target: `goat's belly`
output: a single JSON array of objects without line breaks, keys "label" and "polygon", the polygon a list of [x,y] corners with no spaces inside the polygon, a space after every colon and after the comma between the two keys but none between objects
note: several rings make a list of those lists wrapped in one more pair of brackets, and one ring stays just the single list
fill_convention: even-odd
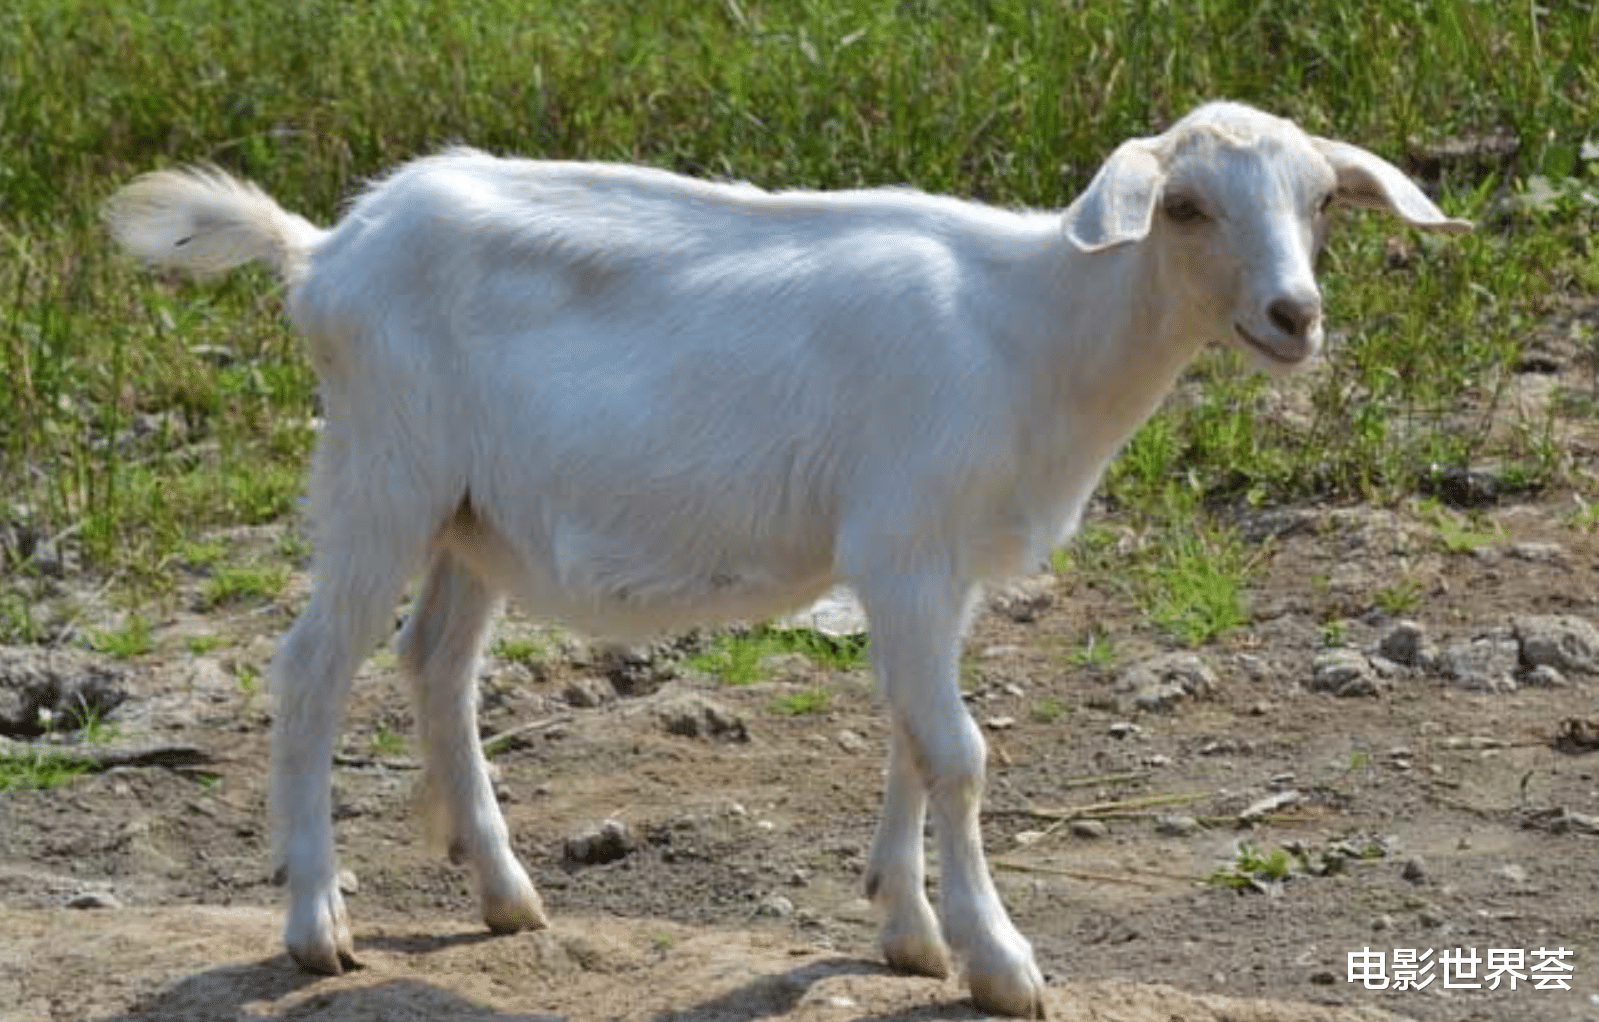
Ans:
[{"label": "goat's belly", "polygon": [[637,638],[692,626],[730,620],[755,621],[801,608],[824,594],[836,581],[829,560],[790,551],[764,550],[761,556],[734,557],[724,550],[673,555],[647,543],[622,541],[573,530],[552,543],[522,544],[479,521],[470,528],[451,528],[446,539],[452,550],[497,589],[515,598],[531,616],[558,620],[578,630],[597,636]]}]

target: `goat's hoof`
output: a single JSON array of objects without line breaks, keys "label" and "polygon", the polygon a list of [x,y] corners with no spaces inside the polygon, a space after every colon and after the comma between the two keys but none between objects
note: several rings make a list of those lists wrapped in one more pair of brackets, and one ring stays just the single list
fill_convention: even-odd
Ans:
[{"label": "goat's hoof", "polygon": [[320,898],[314,897],[298,904],[291,902],[284,934],[284,945],[298,966],[306,971],[328,975],[337,975],[357,967],[348,915],[341,896],[335,886],[328,894]]},{"label": "goat's hoof", "polygon": [[906,932],[896,933],[885,932],[880,941],[881,950],[889,966],[899,972],[942,979],[948,977],[951,970],[949,952],[936,932],[932,934]]},{"label": "goat's hoof", "polygon": [[506,886],[506,890],[498,892],[486,891],[482,900],[484,922],[493,933],[504,935],[527,930],[543,930],[550,926],[540,898],[524,871],[518,868],[517,873]]},{"label": "goat's hoof", "polygon": [[973,1001],[980,1011],[1028,1019],[1043,1019],[1047,1017],[1043,999],[1044,981],[1035,964],[1029,960],[1020,972],[971,972],[967,978]]}]

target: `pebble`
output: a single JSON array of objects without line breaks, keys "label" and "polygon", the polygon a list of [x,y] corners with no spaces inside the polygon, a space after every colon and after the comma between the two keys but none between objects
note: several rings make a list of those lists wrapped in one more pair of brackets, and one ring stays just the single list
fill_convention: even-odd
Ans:
[{"label": "pebble", "polygon": [[1412,856],[1405,861],[1401,874],[1403,879],[1416,884],[1425,884],[1429,878],[1429,871],[1424,859],[1419,856]]},{"label": "pebble", "polygon": [[355,873],[348,869],[341,869],[337,875],[337,885],[341,895],[352,896],[359,892],[359,882]]},{"label": "pebble", "polygon": [[67,908],[84,910],[97,909],[122,909],[122,902],[109,892],[103,891],[88,891],[74,896],[65,903]]},{"label": "pebble", "polygon": [[794,905],[790,899],[780,894],[772,894],[761,900],[756,909],[756,915],[771,918],[788,918],[794,915]]},{"label": "pebble", "polygon": [[1071,834],[1080,838],[1093,840],[1107,837],[1109,833],[1108,826],[1102,821],[1091,819],[1077,819],[1071,821],[1068,828]]},{"label": "pebble", "polygon": [[1154,826],[1157,834],[1165,836],[1174,836],[1179,837],[1193,835],[1199,828],[1199,823],[1194,817],[1183,814],[1161,814],[1156,817]]},{"label": "pebble", "polygon": [[564,846],[564,860],[570,865],[600,865],[618,860],[629,854],[636,846],[635,836],[626,823],[613,819],[606,819],[595,827],[567,839]]},{"label": "pebble", "polygon": [[852,754],[864,754],[870,751],[870,743],[854,731],[845,729],[838,732],[835,737],[836,744],[846,752]]},{"label": "pebble", "polygon": [[1136,723],[1128,722],[1117,722],[1110,725],[1108,733],[1112,738],[1123,739],[1143,733],[1143,728]]}]

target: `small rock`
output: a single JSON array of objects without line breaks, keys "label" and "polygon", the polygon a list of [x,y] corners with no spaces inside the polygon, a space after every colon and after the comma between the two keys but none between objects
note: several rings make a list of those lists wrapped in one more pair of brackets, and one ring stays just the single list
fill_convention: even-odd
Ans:
[{"label": "small rock", "polygon": [[1143,728],[1137,724],[1130,722],[1117,722],[1110,725],[1108,733],[1112,738],[1123,739],[1143,733]]},{"label": "small rock", "polygon": [[787,881],[790,886],[799,887],[803,887],[808,885],[811,879],[809,871],[802,867],[795,866],[790,872]]},{"label": "small rock", "polygon": [[68,649],[45,649],[29,646],[0,646],[0,735],[21,738],[34,738],[44,732],[41,720],[53,721],[54,726],[71,728],[87,714],[103,717],[121,705],[128,695],[124,670],[97,656]]},{"label": "small rock", "polygon": [[1443,927],[1447,921],[1446,917],[1437,907],[1428,905],[1420,909],[1417,917],[1419,922],[1424,926],[1431,929],[1435,929]]},{"label": "small rock", "polygon": [[1467,690],[1490,693],[1508,693],[1517,690],[1517,684],[1513,677],[1520,663],[1520,652],[1517,642],[1510,637],[1490,634],[1467,641],[1450,644],[1443,649],[1438,658],[1438,666],[1441,673],[1454,684]]},{"label": "small rock", "polygon": [[87,891],[74,896],[66,902],[66,907],[72,909],[88,910],[97,909],[122,909],[122,904],[111,892],[101,891]]},{"label": "small rock", "polygon": [[857,755],[869,753],[872,745],[860,735],[845,728],[837,733],[835,740],[841,749],[848,753]]},{"label": "small rock", "polygon": [[1529,542],[1516,542],[1507,545],[1506,554],[1512,558],[1538,564],[1562,564],[1566,562],[1567,556],[1565,549],[1560,545],[1553,543]]},{"label": "small rock", "polygon": [[355,896],[359,891],[359,882],[355,873],[348,869],[342,869],[337,874],[336,881],[340,893],[349,896]]},{"label": "small rock", "polygon": [[1016,722],[1015,718],[1010,716],[997,716],[986,719],[985,725],[988,729],[997,731],[1004,730],[1008,730],[1014,727]]},{"label": "small rock", "polygon": [[1160,814],[1155,818],[1154,825],[1156,833],[1163,836],[1184,837],[1194,834],[1199,828],[1199,824],[1196,818],[1183,814]]},{"label": "small rock", "polygon": [[1169,710],[1183,699],[1202,697],[1212,692],[1218,683],[1215,674],[1205,661],[1195,654],[1177,652],[1155,656],[1130,667],[1118,678],[1114,686],[1124,708],[1159,712]]},{"label": "small rock", "polygon": [[720,704],[698,693],[688,692],[679,695],[660,706],[657,712],[666,731],[671,734],[694,738],[698,737],[721,738],[741,742],[749,741],[748,729],[743,719]]},{"label": "small rock", "polygon": [[1529,687],[1550,688],[1566,688],[1571,684],[1560,671],[1553,667],[1546,664],[1541,664],[1524,673],[1521,678],[1521,683]]},{"label": "small rock", "polygon": [[1392,915],[1384,913],[1377,916],[1372,923],[1372,929],[1379,932],[1393,929],[1396,923],[1396,921]]},{"label": "small rock", "polygon": [[1425,884],[1429,878],[1429,873],[1425,860],[1418,856],[1412,856],[1405,861],[1400,876],[1409,882],[1417,884]]},{"label": "small rock", "polygon": [[1378,692],[1377,680],[1365,656],[1357,651],[1349,649],[1331,649],[1323,652],[1316,656],[1312,666],[1311,690],[1330,693],[1340,697],[1376,696]]},{"label": "small rock", "polygon": [[1071,834],[1080,838],[1093,840],[1107,837],[1109,833],[1108,827],[1103,821],[1092,819],[1074,819],[1070,823],[1068,828]]},{"label": "small rock", "polygon": [[1006,644],[985,647],[978,655],[980,659],[990,660],[1016,656],[1022,654],[1026,651],[1021,646]]},{"label": "small rock", "polygon": [[790,899],[780,894],[772,894],[761,900],[756,909],[756,915],[766,917],[783,919],[791,917],[794,913],[794,905]]},{"label": "small rock", "polygon": [[1338,978],[1333,972],[1324,970],[1313,973],[1310,977],[1310,982],[1317,985],[1333,985],[1338,982]]},{"label": "small rock", "polygon": [[1259,800],[1248,807],[1239,814],[1239,820],[1243,822],[1251,822],[1287,806],[1299,801],[1302,796],[1297,790],[1285,790]]},{"label": "small rock", "polygon": [[778,681],[792,681],[806,679],[815,673],[816,667],[813,661],[803,653],[793,652],[774,654],[760,658],[759,665],[760,676]]},{"label": "small rock", "polygon": [[782,619],[783,627],[812,629],[831,638],[847,638],[866,634],[868,626],[865,610],[851,590],[844,585],[835,588],[804,610]]},{"label": "small rock", "polygon": [[583,865],[599,865],[619,860],[633,851],[636,846],[636,840],[630,828],[624,822],[607,818],[594,828],[567,839],[564,846],[563,860],[570,866]]},{"label": "small rock", "polygon": [[1513,625],[1515,634],[1520,643],[1519,654],[1521,666],[1528,670],[1547,665],[1562,673],[1599,674],[1599,631],[1586,619],[1570,615],[1535,615],[1516,618]]},{"label": "small rock", "polygon": [[617,695],[614,685],[608,678],[590,676],[573,679],[563,690],[562,697],[567,704],[576,708],[593,708],[614,701]]},{"label": "small rock", "polygon": [[1407,667],[1426,669],[1430,667],[1436,655],[1425,629],[1421,624],[1412,620],[1402,619],[1396,623],[1380,642],[1378,651],[1385,659]]},{"label": "small rock", "polygon": [[1053,575],[1043,574],[1015,580],[999,588],[989,595],[988,604],[990,609],[1018,623],[1031,623],[1053,603],[1055,580]]},{"label": "small rock", "polygon": [[1527,883],[1529,876],[1528,872],[1524,867],[1512,863],[1503,866],[1495,870],[1495,874],[1515,885],[1522,885]]}]

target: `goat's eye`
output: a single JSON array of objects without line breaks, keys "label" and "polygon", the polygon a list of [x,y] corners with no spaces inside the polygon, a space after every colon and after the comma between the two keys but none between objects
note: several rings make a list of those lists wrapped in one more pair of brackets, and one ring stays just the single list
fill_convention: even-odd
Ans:
[{"label": "goat's eye", "polygon": [[1329,210],[1334,198],[1333,193],[1329,192],[1319,202],[1317,208],[1318,215],[1325,215]]},{"label": "goat's eye", "polygon": [[1168,197],[1164,204],[1164,211],[1167,216],[1174,221],[1181,224],[1193,224],[1207,219],[1206,214],[1194,200],[1183,196]]}]

